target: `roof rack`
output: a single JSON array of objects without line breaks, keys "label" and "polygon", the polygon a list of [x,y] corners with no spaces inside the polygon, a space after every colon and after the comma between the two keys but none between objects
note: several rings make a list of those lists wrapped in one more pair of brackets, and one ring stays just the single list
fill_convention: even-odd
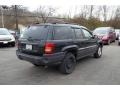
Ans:
[{"label": "roof rack", "polygon": [[[75,23],[71,23],[67,22],[63,23],[59,22],[61,23],[56,22],[50,23],[42,23],[36,22],[33,24],[70,24],[74,25],[78,25],[80,24]],[[81,26],[82,25],[80,25],[80,26]]]},{"label": "roof rack", "polygon": [[38,22],[34,23],[37,24],[41,24]]}]

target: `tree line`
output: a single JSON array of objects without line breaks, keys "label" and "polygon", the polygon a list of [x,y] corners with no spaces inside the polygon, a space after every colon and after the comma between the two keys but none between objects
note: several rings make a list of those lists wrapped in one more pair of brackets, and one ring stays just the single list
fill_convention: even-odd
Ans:
[{"label": "tree line", "polygon": [[[68,11],[70,13],[66,14],[62,14],[56,15],[56,13],[57,9],[50,6],[40,6],[35,10],[30,12],[28,8],[21,5],[17,5],[17,11],[18,23],[25,25],[27,25],[33,23],[46,23],[51,21],[51,20],[64,23],[74,23],[82,25],[87,27],[92,30],[93,30],[97,27],[104,26],[110,26],[116,28],[120,28],[120,6],[115,6],[97,5],[82,5],[78,7],[75,7],[75,8],[74,12],[71,11],[71,7]],[[4,18],[4,23],[6,28],[14,28],[14,24],[16,24],[16,14],[14,5],[10,6],[5,6],[1,5],[0,8],[0,16],[2,15],[1,11],[3,12]],[[1,22],[0,23],[0,27],[2,27]],[[0,18],[1,20],[1,16]]]}]

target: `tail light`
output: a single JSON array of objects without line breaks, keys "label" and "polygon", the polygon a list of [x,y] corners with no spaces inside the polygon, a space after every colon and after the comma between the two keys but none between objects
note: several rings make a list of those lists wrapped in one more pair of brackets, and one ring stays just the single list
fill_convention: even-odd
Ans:
[{"label": "tail light", "polygon": [[45,54],[52,54],[55,48],[55,44],[53,43],[46,43],[45,46]]}]

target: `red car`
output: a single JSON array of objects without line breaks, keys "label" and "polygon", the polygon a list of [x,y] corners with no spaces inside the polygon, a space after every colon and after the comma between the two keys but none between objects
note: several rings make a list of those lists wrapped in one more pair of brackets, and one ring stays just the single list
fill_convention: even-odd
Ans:
[{"label": "red car", "polygon": [[111,42],[115,42],[116,38],[115,30],[111,27],[98,27],[100,28],[96,28],[93,32],[93,34],[97,36],[97,37],[101,39],[104,44],[108,44],[108,46]]}]

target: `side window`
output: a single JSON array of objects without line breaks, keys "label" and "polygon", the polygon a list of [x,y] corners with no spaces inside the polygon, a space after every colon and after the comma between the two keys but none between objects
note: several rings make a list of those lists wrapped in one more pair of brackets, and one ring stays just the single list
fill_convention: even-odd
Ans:
[{"label": "side window", "polygon": [[76,38],[77,39],[83,39],[83,37],[82,30],[80,29],[73,29],[75,30]]},{"label": "side window", "polygon": [[92,34],[88,31],[84,29],[82,29],[84,36],[84,37],[90,39],[88,38],[92,38]]},{"label": "side window", "polygon": [[74,34],[74,31],[69,27],[65,26],[54,26],[54,39],[57,40],[71,39],[73,39],[74,35],[73,37]]}]

